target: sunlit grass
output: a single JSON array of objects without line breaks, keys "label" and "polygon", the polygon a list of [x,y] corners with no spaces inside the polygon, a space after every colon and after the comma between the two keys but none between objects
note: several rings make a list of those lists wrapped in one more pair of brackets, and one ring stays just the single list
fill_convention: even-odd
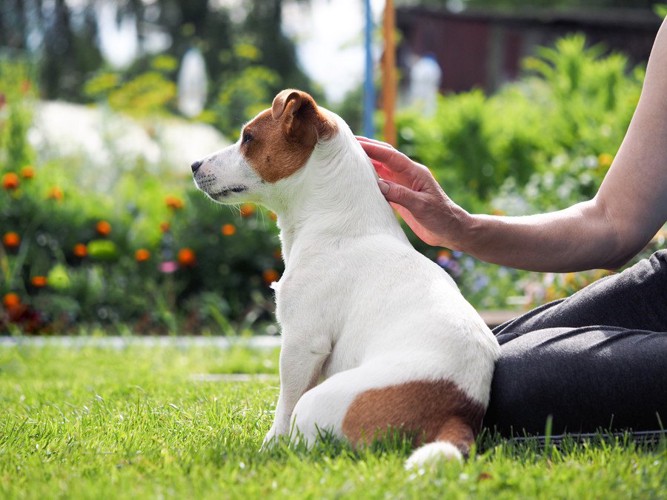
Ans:
[{"label": "sunlit grass", "polygon": [[[265,350],[134,346],[118,349],[13,346],[0,348],[0,498],[15,498],[457,498],[482,497],[519,498],[665,498],[667,494],[667,445],[638,446],[629,440],[601,439],[582,443],[568,442],[558,447],[494,439],[481,445],[465,463],[448,463],[426,471],[404,471],[403,464],[410,450],[399,440],[356,451],[343,443],[328,440],[311,451],[280,446],[266,453],[258,450],[269,427],[278,390],[277,352]],[[240,378],[239,373],[256,374]]]}]

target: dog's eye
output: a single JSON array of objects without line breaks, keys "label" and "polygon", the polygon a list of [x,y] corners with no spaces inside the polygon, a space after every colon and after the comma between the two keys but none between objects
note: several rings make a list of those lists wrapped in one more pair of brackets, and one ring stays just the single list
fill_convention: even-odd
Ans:
[{"label": "dog's eye", "polygon": [[242,137],[242,144],[246,144],[247,143],[253,139],[253,135],[250,132],[244,131]]}]

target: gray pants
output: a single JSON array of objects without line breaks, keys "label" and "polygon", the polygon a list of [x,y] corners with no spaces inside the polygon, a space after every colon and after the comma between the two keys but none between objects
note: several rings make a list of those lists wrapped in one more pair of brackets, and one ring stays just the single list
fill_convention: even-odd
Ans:
[{"label": "gray pants", "polygon": [[667,429],[667,249],[658,252],[621,273],[599,280],[568,298],[547,304],[493,330],[501,346],[501,357],[497,363],[492,386],[490,404],[484,422],[485,426],[504,435],[544,434],[547,418],[552,417],[552,434],[592,432],[613,430],[651,431]]}]

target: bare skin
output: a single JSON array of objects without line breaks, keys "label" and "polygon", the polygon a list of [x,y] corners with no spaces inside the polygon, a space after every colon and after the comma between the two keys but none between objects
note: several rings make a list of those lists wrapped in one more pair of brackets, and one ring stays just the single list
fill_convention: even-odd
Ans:
[{"label": "bare skin", "polygon": [[648,64],[640,100],[620,148],[595,197],[589,200],[556,212],[517,217],[470,214],[449,198],[426,167],[413,161],[386,143],[359,137],[360,142],[380,175],[379,186],[384,195],[418,236],[428,244],[463,251],[487,262],[534,271],[565,272],[597,268],[614,269],[624,264],[644,247],[667,220],[667,19],[657,34]]}]

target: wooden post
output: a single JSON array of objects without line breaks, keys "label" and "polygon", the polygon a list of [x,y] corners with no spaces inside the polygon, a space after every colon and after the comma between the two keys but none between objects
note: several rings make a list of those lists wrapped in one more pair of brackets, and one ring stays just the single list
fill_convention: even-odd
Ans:
[{"label": "wooden post", "polygon": [[384,51],[382,63],[382,75],[383,79],[382,84],[383,108],[385,117],[384,134],[384,140],[393,146],[397,146],[397,136],[395,122],[395,111],[397,91],[396,63],[395,58],[396,49],[395,34],[395,9],[393,0],[386,0],[384,15],[383,29],[384,37]]}]

